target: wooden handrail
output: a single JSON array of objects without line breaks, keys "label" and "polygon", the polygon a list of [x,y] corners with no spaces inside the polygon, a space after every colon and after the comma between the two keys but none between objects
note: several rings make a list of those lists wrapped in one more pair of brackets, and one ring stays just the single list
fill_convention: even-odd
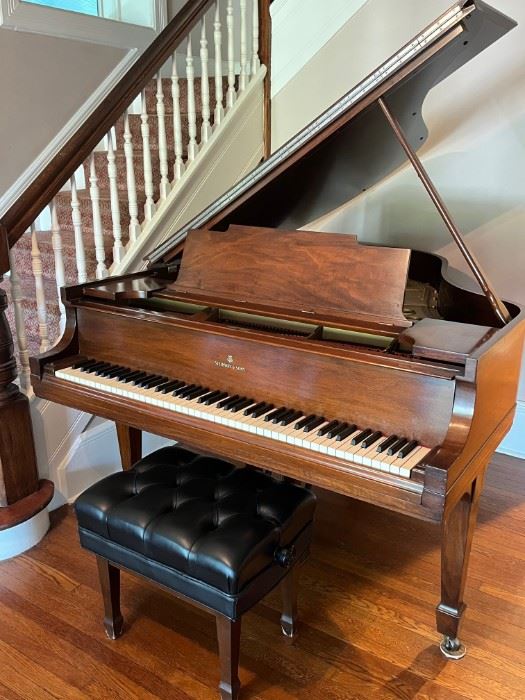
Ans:
[{"label": "wooden handrail", "polygon": [[[7,235],[8,246],[12,247],[110,130],[139,93],[159,70],[215,0],[189,0],[165,28],[83,124],[5,214],[0,221],[0,227]],[[0,264],[4,257],[0,252]]]}]

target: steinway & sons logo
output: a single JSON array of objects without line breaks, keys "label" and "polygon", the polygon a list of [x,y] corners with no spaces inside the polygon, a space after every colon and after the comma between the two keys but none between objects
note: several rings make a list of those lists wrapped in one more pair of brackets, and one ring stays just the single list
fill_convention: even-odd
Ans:
[{"label": "steinway & sons logo", "polygon": [[215,360],[214,363],[217,366],[223,368],[241,372],[245,372],[246,371],[245,367],[240,366],[235,363],[233,355],[229,354],[226,358],[226,361],[220,360]]}]

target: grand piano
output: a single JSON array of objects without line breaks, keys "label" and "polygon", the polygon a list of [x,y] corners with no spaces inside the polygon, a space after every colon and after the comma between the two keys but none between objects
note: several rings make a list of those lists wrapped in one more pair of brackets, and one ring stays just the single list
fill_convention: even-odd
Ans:
[{"label": "grand piano", "polygon": [[[512,28],[514,22],[478,0],[459,2],[343,98],[181,230],[172,232],[139,272],[63,289],[68,321],[62,338],[52,350],[31,360],[32,382],[36,395],[116,421],[124,468],[138,456],[142,429],[177,440],[195,449],[221,456],[435,523],[441,527],[441,596],[436,613],[442,653],[452,659],[466,653],[457,633],[464,609],[463,592],[478,504],[489,459],[512,424],[525,326],[520,306],[501,300],[469,248],[416,153],[427,133],[422,118],[422,101],[432,87]],[[463,286],[453,282],[445,259],[411,249],[363,245],[358,232],[324,233],[308,231],[308,224],[381,180],[409,158],[476,280]]]}]

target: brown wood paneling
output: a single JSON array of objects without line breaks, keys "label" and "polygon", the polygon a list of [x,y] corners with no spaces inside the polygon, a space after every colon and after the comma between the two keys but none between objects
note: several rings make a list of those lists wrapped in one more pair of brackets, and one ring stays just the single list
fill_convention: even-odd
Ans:
[{"label": "brown wood paneling", "polygon": [[349,420],[387,433],[399,431],[431,447],[440,444],[447,431],[452,410],[454,384],[453,380],[378,365],[352,361],[343,357],[325,356],[306,348],[287,347],[286,339],[262,340],[260,334],[242,338],[239,333],[208,332],[150,322],[145,334],[142,316],[128,317],[79,307],[78,312],[80,354],[179,378],[202,385],[286,405],[308,412],[321,413],[332,419]]}]

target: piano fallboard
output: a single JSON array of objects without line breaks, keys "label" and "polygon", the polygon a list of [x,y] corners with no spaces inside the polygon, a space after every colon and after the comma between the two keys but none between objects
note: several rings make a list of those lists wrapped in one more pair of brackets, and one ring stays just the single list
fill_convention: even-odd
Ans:
[{"label": "piano fallboard", "polygon": [[454,396],[457,370],[418,362],[410,362],[378,353],[357,353],[312,340],[292,338],[168,317],[164,314],[96,306],[76,308],[78,328],[78,354],[119,364],[135,366],[153,373],[165,374],[229,392],[260,397],[275,404],[288,404],[292,395],[294,407],[308,413],[321,413],[332,418],[372,426],[386,434],[398,431],[422,444],[433,446],[441,443],[448,430]]}]

